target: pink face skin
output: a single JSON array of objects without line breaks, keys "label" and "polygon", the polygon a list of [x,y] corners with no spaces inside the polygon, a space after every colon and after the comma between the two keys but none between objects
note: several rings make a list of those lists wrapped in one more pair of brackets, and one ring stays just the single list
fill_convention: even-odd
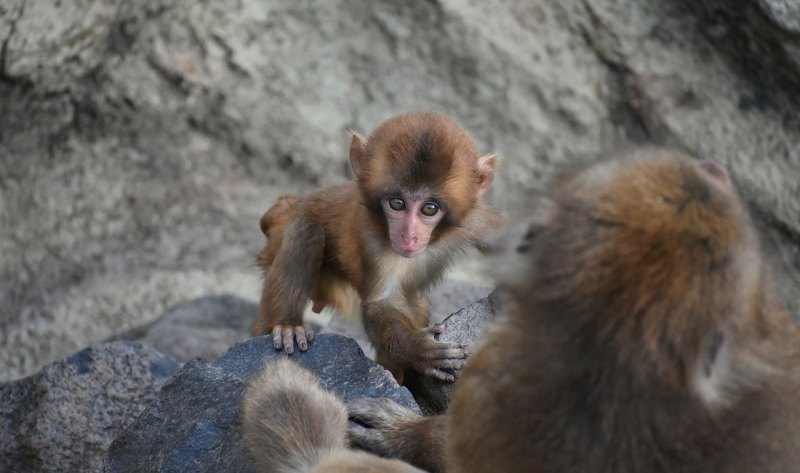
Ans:
[{"label": "pink face skin", "polygon": [[403,257],[411,258],[420,254],[425,250],[430,240],[432,231],[444,216],[445,212],[441,207],[432,200],[420,199],[403,194],[385,197],[380,201],[387,219],[390,241],[394,250]]}]

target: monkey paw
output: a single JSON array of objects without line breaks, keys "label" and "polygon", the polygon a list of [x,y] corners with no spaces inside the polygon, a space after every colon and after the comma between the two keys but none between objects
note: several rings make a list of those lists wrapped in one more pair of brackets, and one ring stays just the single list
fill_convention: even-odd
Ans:
[{"label": "monkey paw", "polygon": [[362,398],[346,402],[351,422],[348,428],[348,434],[351,444],[357,447],[383,456],[394,457],[398,455],[396,443],[397,427],[423,418],[419,415],[389,399],[383,398]]},{"label": "monkey paw", "polygon": [[288,355],[294,354],[294,341],[296,340],[299,351],[306,351],[308,348],[308,343],[312,342],[314,338],[314,333],[309,324],[295,325],[284,325],[278,324],[272,330],[273,343],[276,350],[282,350],[285,345],[285,350]]},{"label": "monkey paw", "polygon": [[420,347],[417,353],[417,360],[414,364],[414,369],[423,374],[444,382],[455,382],[454,374],[443,370],[459,370],[463,368],[470,353],[466,344],[451,342],[441,342],[434,339],[434,335],[443,333],[444,329],[443,325],[438,324],[420,330],[417,335],[421,339],[416,346]]}]

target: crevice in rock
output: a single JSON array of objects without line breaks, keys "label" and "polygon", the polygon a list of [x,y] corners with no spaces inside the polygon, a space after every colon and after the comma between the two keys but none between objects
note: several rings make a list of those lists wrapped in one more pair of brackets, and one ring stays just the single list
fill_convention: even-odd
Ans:
[{"label": "crevice in rock", "polygon": [[794,42],[798,47],[798,60],[800,60],[800,39],[783,30],[772,20],[753,1],[735,2],[721,2],[717,0],[704,0],[700,2],[684,1],[688,8],[692,9],[700,22],[701,32],[718,51],[731,68],[753,83],[755,88],[762,89],[764,93],[757,96],[740,100],[740,108],[744,110],[753,106],[783,109],[779,104],[791,104],[791,108],[796,109],[800,108],[800,64],[790,56],[784,42]]}]

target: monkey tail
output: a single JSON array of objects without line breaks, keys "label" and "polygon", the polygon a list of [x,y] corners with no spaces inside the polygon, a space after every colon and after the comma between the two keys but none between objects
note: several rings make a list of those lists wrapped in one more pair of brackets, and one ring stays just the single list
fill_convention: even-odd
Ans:
[{"label": "monkey tail", "polygon": [[311,470],[330,454],[346,448],[347,410],[342,401],[322,388],[316,376],[304,368],[286,358],[268,360],[264,369],[253,378],[244,392],[242,403],[242,430],[244,444],[255,460],[257,471],[261,473],[305,473]]}]

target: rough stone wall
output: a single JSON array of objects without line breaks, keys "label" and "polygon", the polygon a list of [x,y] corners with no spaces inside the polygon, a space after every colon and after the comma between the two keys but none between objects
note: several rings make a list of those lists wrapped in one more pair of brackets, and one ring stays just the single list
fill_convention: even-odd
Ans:
[{"label": "rough stone wall", "polygon": [[630,144],[671,145],[726,164],[739,184],[784,269],[784,296],[793,303],[800,285],[800,80],[800,13],[791,1],[565,0],[483,2],[478,0],[378,1],[239,0],[235,1],[9,0],[0,4],[0,380],[20,377],[79,348],[150,321],[176,302],[221,291],[256,300],[260,284],[252,256],[264,242],[256,222],[277,195],[306,191],[347,179],[347,130],[366,132],[393,114],[416,109],[434,109],[455,117],[474,135],[481,151],[498,153],[504,158],[491,197],[504,211],[524,213],[549,178],[562,164]]}]

